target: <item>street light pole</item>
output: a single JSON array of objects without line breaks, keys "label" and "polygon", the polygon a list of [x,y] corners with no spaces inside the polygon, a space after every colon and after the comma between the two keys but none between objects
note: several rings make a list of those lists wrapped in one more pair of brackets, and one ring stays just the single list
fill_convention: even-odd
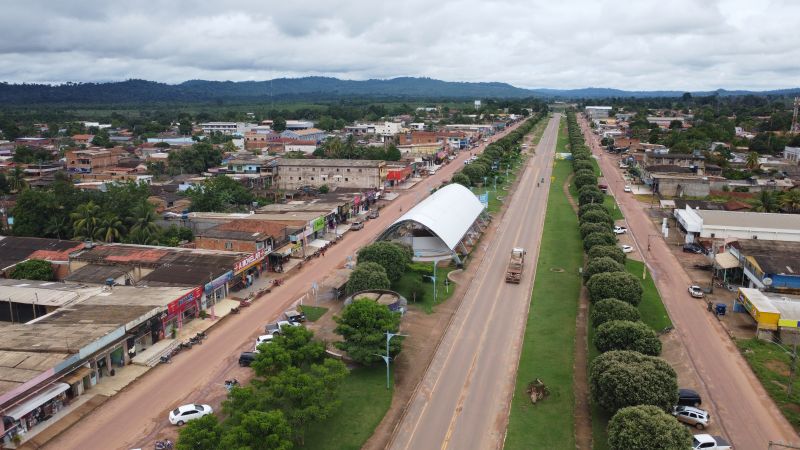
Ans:
[{"label": "street light pole", "polygon": [[405,337],[409,336],[404,334],[394,333],[388,332],[385,332],[386,338],[386,351],[385,355],[375,354],[383,359],[386,365],[386,376],[387,374],[386,383],[386,390],[390,389],[390,362],[392,359],[389,352],[389,346],[391,339],[397,336]]}]

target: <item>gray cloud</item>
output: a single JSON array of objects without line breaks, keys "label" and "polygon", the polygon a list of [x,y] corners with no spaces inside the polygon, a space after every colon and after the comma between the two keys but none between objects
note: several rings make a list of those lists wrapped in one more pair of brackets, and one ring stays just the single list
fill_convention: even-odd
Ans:
[{"label": "gray cloud", "polygon": [[138,78],[177,83],[188,79],[249,80],[317,75],[355,79],[422,76],[458,81],[502,81],[525,87],[569,88],[599,86],[629,89],[767,89],[800,86],[800,42],[795,21],[800,15],[800,2],[729,0],[617,1],[475,0],[447,1],[411,0],[403,2],[312,0],[290,2],[154,0],[133,2],[29,0],[4,4],[0,24],[0,81],[23,82],[104,81]]}]

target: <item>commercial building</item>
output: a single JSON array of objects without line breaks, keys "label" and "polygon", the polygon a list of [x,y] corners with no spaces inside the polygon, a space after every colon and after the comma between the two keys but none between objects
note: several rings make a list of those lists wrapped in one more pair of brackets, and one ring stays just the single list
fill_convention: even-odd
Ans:
[{"label": "commercial building", "polygon": [[116,166],[119,162],[120,156],[110,150],[104,149],[88,149],[84,150],[71,150],[66,152],[65,156],[67,163],[67,171],[75,173],[90,173],[97,170]]},{"label": "commercial building", "polygon": [[199,125],[205,134],[220,133],[226,135],[243,135],[251,128],[255,126],[255,125],[242,122],[206,122]]},{"label": "commercial building", "polygon": [[613,107],[607,106],[585,106],[585,113],[591,120],[608,118]]},{"label": "commercial building", "polygon": [[782,332],[787,332],[794,336],[798,333],[800,326],[800,296],[788,295],[762,291],[750,288],[740,288],[734,303],[734,311],[741,312],[748,312],[756,322],[757,328],[757,338],[772,341],[780,337]]},{"label": "commercial building", "polygon": [[745,284],[754,288],[776,290],[791,290],[800,289],[800,242],[781,242],[757,240],[741,240],[730,246],[729,252],[738,262],[743,271]]},{"label": "commercial building", "polygon": [[160,317],[181,302],[193,301],[192,289],[168,287],[108,287],[76,285],[24,280],[0,280],[0,296],[14,307],[32,303],[46,308],[46,313],[24,323],[0,323],[0,413],[3,417],[2,442],[7,445],[17,434],[24,440],[26,435],[33,434],[80,397],[120,371],[125,371],[132,358],[165,336]]},{"label": "commercial building", "polygon": [[688,207],[684,209],[675,209],[674,214],[679,226],[686,234],[686,242],[693,242],[700,238],[708,239],[741,240],[753,239],[771,241],[800,242],[800,215],[792,214],[727,211],[698,210]]},{"label": "commercial building", "polygon": [[320,142],[326,138],[327,134],[325,131],[319,129],[313,128],[306,129],[288,129],[281,133],[282,137],[296,140],[307,141]]},{"label": "commercial building", "polygon": [[279,188],[285,190],[294,190],[308,186],[316,188],[326,185],[330,188],[383,189],[387,174],[386,162],[378,160],[311,159],[291,159],[283,158],[278,161],[276,182]]},{"label": "commercial building", "polygon": [[783,152],[783,158],[795,164],[800,164],[800,147],[790,147],[786,146]]}]

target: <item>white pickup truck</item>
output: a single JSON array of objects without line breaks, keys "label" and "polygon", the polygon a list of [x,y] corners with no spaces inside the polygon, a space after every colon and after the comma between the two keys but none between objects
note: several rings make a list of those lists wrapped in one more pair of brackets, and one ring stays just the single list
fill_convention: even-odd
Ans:
[{"label": "white pickup truck", "polygon": [[734,448],[726,440],[719,436],[713,436],[709,434],[696,434],[693,436],[692,449],[695,450],[731,450]]}]

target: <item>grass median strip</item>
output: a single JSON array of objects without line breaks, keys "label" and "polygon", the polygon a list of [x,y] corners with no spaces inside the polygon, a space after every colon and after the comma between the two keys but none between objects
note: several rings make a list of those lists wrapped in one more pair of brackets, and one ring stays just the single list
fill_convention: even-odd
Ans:
[{"label": "grass median strip", "polygon": [[[550,187],[547,210],[530,310],[527,320],[505,445],[505,449],[575,448],[573,413],[574,409],[573,372],[575,325],[581,282],[578,271],[583,261],[583,253],[576,216],[561,187],[573,170],[568,161],[556,161],[553,173],[555,180]],[[549,391],[549,396],[533,406],[527,391],[528,385],[537,378],[542,380]]]}]

